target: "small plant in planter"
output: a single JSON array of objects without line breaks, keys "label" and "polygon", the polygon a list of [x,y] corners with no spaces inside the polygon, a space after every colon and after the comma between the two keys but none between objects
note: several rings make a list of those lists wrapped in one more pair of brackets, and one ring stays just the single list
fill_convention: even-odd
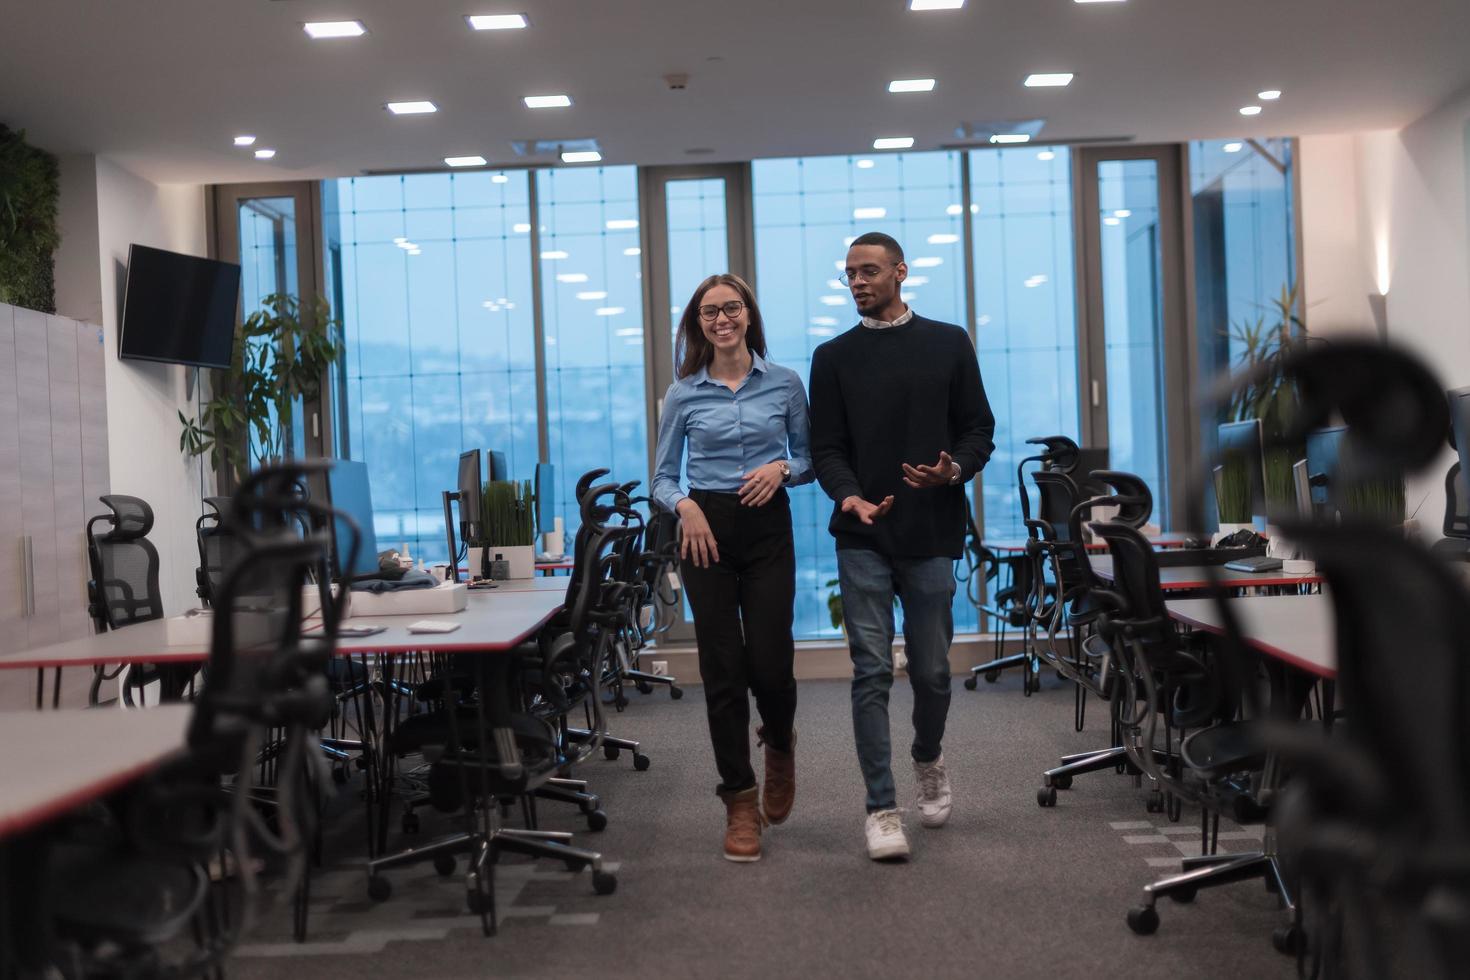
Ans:
[{"label": "small plant in planter", "polygon": [[[483,488],[481,509],[482,533],[480,538],[470,543],[471,547],[487,549],[489,561],[498,555],[510,565],[508,578],[528,578],[534,576],[535,504],[531,481],[489,481]],[[471,573],[478,571],[477,563],[471,559]]]}]

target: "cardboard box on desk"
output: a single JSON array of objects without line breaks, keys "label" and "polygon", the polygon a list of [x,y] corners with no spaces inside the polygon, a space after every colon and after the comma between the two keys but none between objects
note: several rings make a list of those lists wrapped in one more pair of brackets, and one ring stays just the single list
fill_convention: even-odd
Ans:
[{"label": "cardboard box on desk", "polygon": [[[351,593],[348,617],[445,614],[459,612],[466,608],[468,591],[465,583],[444,582],[431,588],[408,589],[378,593],[356,590]],[[320,612],[319,592],[315,585],[308,585],[303,592],[303,613],[309,616]]]},{"label": "cardboard box on desk", "polygon": [[213,618],[212,609],[192,609],[186,614],[168,617],[165,622],[165,637],[164,641],[167,646],[174,646],[208,650],[212,642]]}]

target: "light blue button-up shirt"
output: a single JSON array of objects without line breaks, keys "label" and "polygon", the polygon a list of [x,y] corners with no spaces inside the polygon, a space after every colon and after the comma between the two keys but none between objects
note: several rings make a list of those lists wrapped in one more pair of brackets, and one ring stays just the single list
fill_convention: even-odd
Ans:
[{"label": "light blue button-up shirt", "polygon": [[686,496],[679,483],[686,439],[688,443],[687,475],[689,488],[720,492],[738,492],[744,475],[767,463],[786,459],[791,470],[787,486],[806,484],[815,478],[810,456],[810,433],[807,398],[799,375],[789,368],[770,363],[752,351],[752,369],[734,391],[709,377],[707,368],[672,384],[665,395],[658,436],[652,489],[654,500],[672,512]]}]

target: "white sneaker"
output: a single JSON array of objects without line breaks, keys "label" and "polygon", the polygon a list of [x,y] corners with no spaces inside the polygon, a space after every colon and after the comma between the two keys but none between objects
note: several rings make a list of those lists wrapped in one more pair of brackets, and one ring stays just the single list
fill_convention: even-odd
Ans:
[{"label": "white sneaker", "polygon": [[915,774],[918,781],[917,807],[919,811],[921,824],[927,828],[935,828],[943,826],[949,818],[952,807],[951,786],[942,756],[930,763],[914,763]]},{"label": "white sneaker", "polygon": [[902,824],[901,811],[895,808],[870,813],[867,818],[865,828],[867,849],[870,858],[874,860],[885,860],[906,859],[910,852]]}]

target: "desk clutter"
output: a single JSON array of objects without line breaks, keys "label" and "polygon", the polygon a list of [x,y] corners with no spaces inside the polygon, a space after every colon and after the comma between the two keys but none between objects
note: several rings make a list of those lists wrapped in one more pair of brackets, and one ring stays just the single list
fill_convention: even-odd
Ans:
[{"label": "desk clutter", "polygon": [[[498,932],[494,879],[500,855],[517,854],[582,871],[596,896],[616,891],[615,865],[588,842],[538,828],[537,807],[571,807],[593,835],[615,818],[577,771],[585,759],[626,755],[640,773],[653,764],[638,741],[618,736],[604,707],[626,705],[626,685],[681,694],[675,678],[642,673],[639,656],[681,597],[667,585],[677,545],[658,532],[636,485],[602,481],[607,470],[589,472],[576,487],[580,517],[567,578],[506,580],[500,589],[474,594],[449,576],[407,588],[359,589],[378,561],[361,472],[327,460],[267,466],[250,474],[231,498],[214,498],[198,523],[200,611],[165,618],[158,596],[158,554],[149,541],[155,517],[147,502],[116,494],[102,498],[109,512],[89,522],[95,637],[0,657],[0,668],[38,670],[37,711],[0,713],[0,732],[9,746],[76,731],[106,744],[78,764],[7,767],[0,811],[0,977],[201,975],[216,973],[259,914],[286,914],[298,942],[310,934],[310,880],[321,859],[323,806],[333,783],[358,794],[369,832],[357,860],[363,898],[388,902],[397,868],[424,863],[462,880],[465,905],[487,936]],[[423,846],[390,852],[388,827],[414,835],[421,806],[447,813],[459,832]],[[90,710],[65,708],[44,693],[45,670],[91,672]],[[291,896],[284,911],[261,899],[266,891]],[[381,581],[409,581],[419,570],[405,567]]]},{"label": "desk clutter", "polygon": [[[987,543],[972,529],[967,566],[973,598],[995,626],[994,657],[972,668],[967,689],[1019,667],[1028,698],[1047,670],[1075,686],[1072,726],[1080,733],[1092,704],[1108,714],[1111,744],[1038,764],[1037,802],[1043,813],[1086,791],[1082,777],[1131,779],[1146,812],[1178,822],[1188,805],[1199,812],[1199,853],[1143,887],[1118,917],[1140,937],[1164,928],[1169,917],[1158,899],[1207,904],[1207,889],[1260,881],[1278,898],[1282,913],[1270,941],[1311,976],[1460,976],[1470,958],[1470,778],[1464,747],[1470,744],[1470,596],[1462,572],[1465,504],[1450,492],[1443,541],[1428,549],[1403,527],[1404,515],[1363,506],[1393,496],[1385,490],[1434,461],[1451,430],[1444,391],[1426,367],[1404,353],[1365,341],[1295,349],[1272,367],[1301,400],[1298,427],[1265,433],[1259,420],[1222,425],[1215,488],[1220,515],[1240,486],[1255,490],[1239,507],[1269,517],[1271,545],[1249,528],[1216,535],[1216,546],[1190,552],[1143,530],[1154,505],[1148,486],[1136,475],[1080,465],[1087,452],[1063,435],[1027,440],[1039,449],[1017,468],[1027,541]],[[1267,457],[1297,459],[1305,444],[1307,460],[1296,464],[1293,500],[1268,502],[1261,472]],[[1262,847],[1250,853],[1225,853],[1219,847],[1221,818],[1265,827]],[[1451,445],[1470,449],[1470,389],[1449,394],[1455,414]],[[1210,526],[1203,493],[1190,498],[1192,527]],[[1019,634],[1020,652],[1007,653],[1006,633]],[[1336,416],[1345,425],[1311,429]]]}]

